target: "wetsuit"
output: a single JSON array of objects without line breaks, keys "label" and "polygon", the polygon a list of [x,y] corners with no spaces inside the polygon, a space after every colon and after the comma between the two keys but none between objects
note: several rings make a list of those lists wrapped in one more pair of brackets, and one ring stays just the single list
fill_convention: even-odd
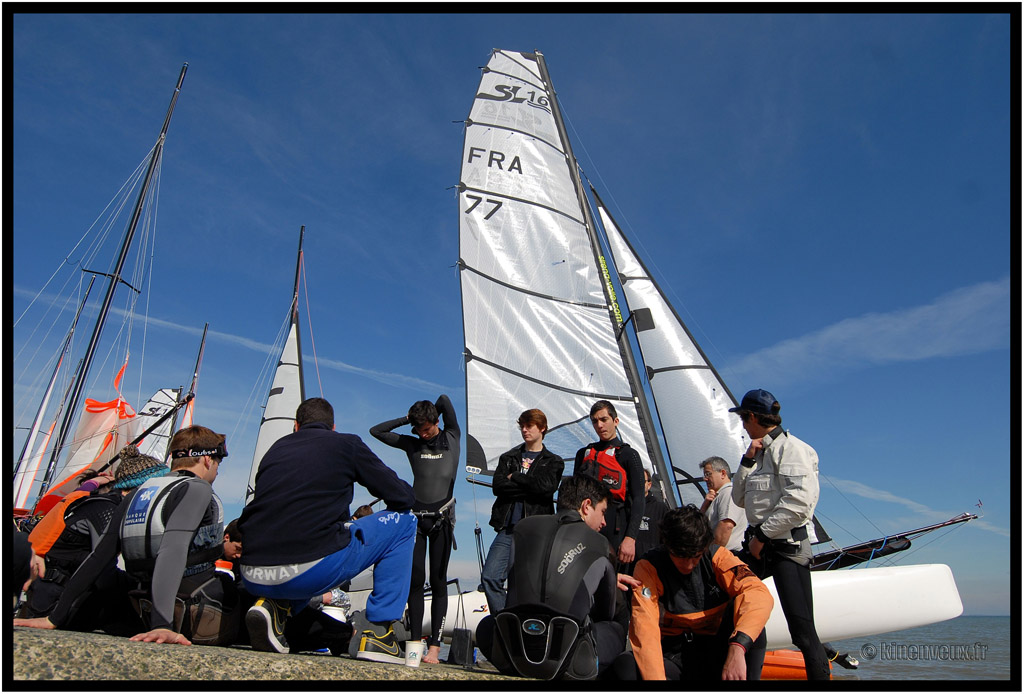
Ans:
[{"label": "wetsuit", "polygon": [[[44,576],[31,584],[23,611],[24,617],[33,618],[49,615],[57,604],[66,583],[93,550],[123,497],[119,490],[111,493],[86,495],[76,498],[67,506],[58,505],[51,512],[63,513],[64,527],[45,555],[46,567]],[[104,571],[100,581],[104,585],[112,585],[118,578],[113,574],[118,570],[112,562]],[[84,614],[80,614],[82,628],[91,628],[97,624]]]},{"label": "wetsuit", "polygon": [[676,568],[664,546],[653,550],[637,564],[634,574],[644,585],[632,590],[632,616],[629,633],[632,650],[619,656],[614,666],[618,679],[659,679],[720,680],[730,642],[740,643],[746,654],[748,679],[759,679],[765,651],[764,627],[771,613],[773,600],[767,588],[743,562],[725,548],[713,544],[690,574],[684,574]]},{"label": "wetsuit", "polygon": [[545,447],[535,452],[527,451],[525,442],[500,455],[493,478],[492,491],[496,498],[492,508],[490,524],[497,534],[488,552],[481,576],[490,613],[494,614],[504,608],[506,595],[504,584],[509,571],[513,528],[523,518],[538,515],[549,515],[555,513],[553,497],[559,485],[564,467],[564,461]]},{"label": "wetsuit", "polygon": [[760,578],[773,577],[793,643],[802,651],[809,681],[830,679],[828,658],[817,634],[813,619],[813,598],[809,565],[811,555],[812,516],[818,497],[818,458],[814,448],[777,426],[763,438],[764,446],[753,459],[743,457],[733,479],[732,500],[746,510],[747,536],[756,536],[764,545],[759,559],[755,559],[745,547],[739,555]]},{"label": "wetsuit", "polygon": [[669,509],[666,503],[651,492],[646,496],[644,512],[636,539],[636,545],[635,560],[628,567],[627,573],[632,574],[637,562],[649,551],[660,545],[660,522]]},{"label": "wetsuit", "polygon": [[[65,628],[95,586],[97,578],[120,552],[124,555],[126,567],[144,597],[139,602],[145,627],[149,629],[163,628],[177,631],[183,627],[176,621],[175,606],[177,596],[193,596],[203,604],[216,604],[229,612],[231,596],[223,581],[217,579],[214,564],[223,543],[223,506],[209,483],[187,470],[177,470],[167,475],[150,479],[125,498],[119,505],[93,551],[68,582],[58,603],[48,619],[59,628]],[[226,632],[223,639],[212,638],[206,644],[226,642],[235,634]],[[135,532],[151,518],[150,531],[141,533]],[[195,642],[197,635],[181,632]]]},{"label": "wetsuit", "polygon": [[[525,518],[516,525],[513,535],[512,566],[508,580],[508,591],[505,612],[527,615],[532,606],[542,605],[557,613],[570,617],[585,630],[589,629],[595,646],[597,670],[603,671],[625,647],[625,626],[613,620],[618,578],[610,559],[610,549],[607,539],[587,526],[577,511],[560,511],[554,515],[541,515]],[[485,657],[509,671],[510,656],[502,640],[494,637],[494,617],[486,617],[478,627],[477,640]],[[528,671],[517,673],[525,676],[538,676]]]},{"label": "wetsuit", "polygon": [[[429,544],[429,581],[432,598],[431,613],[431,632],[428,636],[428,645],[439,647],[448,605],[447,594],[447,570],[454,539],[454,509],[453,496],[455,480],[458,470],[461,433],[455,411],[447,395],[441,393],[435,405],[445,427],[432,439],[426,441],[418,437],[393,433],[393,429],[410,423],[407,416],[381,423],[370,429],[371,435],[389,446],[403,450],[408,457],[413,475],[414,512],[419,516],[408,599],[408,608],[412,641],[421,639],[424,608],[424,585],[427,575],[427,560]],[[441,516],[435,515],[447,505],[447,509]]]},{"label": "wetsuit", "polygon": [[587,459],[595,454],[612,454],[625,473],[624,501],[613,495],[605,514],[606,524],[601,532],[608,539],[613,551],[617,552],[622,540],[627,536],[636,540],[644,513],[645,485],[645,477],[641,459],[637,451],[622,442],[618,436],[608,441],[599,441],[582,448],[575,454],[574,475],[586,474],[600,480],[601,477]]}]

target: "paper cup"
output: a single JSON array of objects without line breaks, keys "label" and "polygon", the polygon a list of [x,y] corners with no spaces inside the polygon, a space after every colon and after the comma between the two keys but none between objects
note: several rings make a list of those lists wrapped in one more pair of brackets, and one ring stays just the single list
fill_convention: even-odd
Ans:
[{"label": "paper cup", "polygon": [[419,667],[423,656],[426,651],[426,644],[422,641],[407,641],[405,652],[405,665],[412,667]]}]

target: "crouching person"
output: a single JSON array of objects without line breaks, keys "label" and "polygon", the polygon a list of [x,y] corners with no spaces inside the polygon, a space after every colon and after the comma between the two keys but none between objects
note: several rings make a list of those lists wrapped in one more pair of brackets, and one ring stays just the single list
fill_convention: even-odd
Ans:
[{"label": "crouching person", "polygon": [[[373,565],[375,583],[364,613],[371,624],[352,638],[358,639],[358,658],[382,662],[405,663],[392,623],[402,618],[408,595],[417,523],[410,511],[414,500],[412,489],[378,458],[358,436],[334,431],[334,411],[328,400],[313,397],[301,403],[296,412],[294,431],[275,442],[263,457],[255,477],[254,494],[238,521],[244,539],[240,563],[244,588],[258,599],[248,611],[245,620],[253,650],[284,653],[290,650],[284,627],[291,617],[306,609],[312,597],[321,596]],[[356,482],[384,501],[389,509],[351,521],[349,510]]]},{"label": "crouching person", "polygon": [[774,602],[767,588],[742,561],[724,547],[713,544],[713,534],[705,516],[691,505],[669,511],[661,522],[662,546],[650,551],[637,565],[634,575],[643,585],[633,589],[629,637],[633,652],[622,653],[614,663],[615,677],[626,680],[678,680],[697,681],[759,679],[765,653],[764,627],[770,615]]},{"label": "crouching person", "polygon": [[614,572],[609,541],[601,534],[610,493],[600,481],[587,476],[564,477],[558,492],[556,515],[530,516],[514,525],[506,607],[495,615],[482,620],[477,631],[477,642],[485,657],[503,673],[541,679],[593,679],[604,672],[625,648],[625,625],[614,620],[616,589],[628,590],[628,586],[639,586],[639,580]]}]

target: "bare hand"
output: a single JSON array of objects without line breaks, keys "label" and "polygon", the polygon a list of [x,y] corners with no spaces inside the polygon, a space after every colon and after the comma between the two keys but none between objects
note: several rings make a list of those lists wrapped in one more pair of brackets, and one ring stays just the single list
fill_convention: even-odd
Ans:
[{"label": "bare hand", "polygon": [[705,501],[709,503],[714,501],[717,496],[717,490],[711,488],[705,496]]},{"label": "bare hand", "polygon": [[47,617],[27,618],[16,618],[12,621],[14,626],[19,626],[52,630],[57,628]]},{"label": "bare hand", "polygon": [[761,559],[761,556],[764,545],[756,536],[751,536],[748,541],[748,549],[751,555],[756,559]]},{"label": "bare hand", "polygon": [[745,458],[754,459],[759,451],[763,450],[764,446],[762,437],[756,439],[752,439],[744,456]]},{"label": "bare hand", "polygon": [[745,652],[743,648],[737,644],[730,644],[725,664],[723,668],[722,675],[722,680],[746,680],[747,671],[745,657]]},{"label": "bare hand", "polygon": [[192,642],[186,638],[181,634],[165,628],[160,628],[133,636],[130,640],[135,641],[161,643],[170,643],[188,646]]},{"label": "bare hand", "polygon": [[643,585],[640,580],[627,574],[618,573],[617,576],[617,588],[623,591],[627,591],[631,588],[641,587]]},{"label": "bare hand", "polygon": [[38,578],[43,578],[45,574],[45,560],[43,556],[37,555],[33,552],[30,564],[30,574],[29,578],[22,587],[22,591],[26,591],[34,579]]},{"label": "bare hand", "polygon": [[621,563],[631,563],[635,558],[635,538],[625,537],[620,544],[618,551],[618,558]]}]

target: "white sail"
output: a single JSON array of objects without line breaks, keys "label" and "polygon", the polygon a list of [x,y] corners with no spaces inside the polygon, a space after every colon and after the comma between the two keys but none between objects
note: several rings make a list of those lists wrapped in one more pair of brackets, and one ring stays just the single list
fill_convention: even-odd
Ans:
[{"label": "white sail", "polygon": [[[718,455],[735,467],[750,441],[737,416],[729,411],[737,402],[646,268],[601,201],[595,194],[598,209],[633,322],[669,455],[674,467],[679,468],[695,479],[701,479],[700,463],[709,456]],[[700,504],[702,496],[694,485],[681,485],[680,492],[683,502]]]},{"label": "white sail", "polygon": [[[176,405],[180,394],[180,389],[166,388],[157,391],[137,413],[135,424],[136,435],[141,434],[165,415]],[[149,434],[137,444],[141,453],[165,462],[168,454],[168,447],[173,428],[175,417],[167,417],[158,428]]]},{"label": "white sail", "polygon": [[260,426],[246,493],[246,502],[252,496],[259,464],[267,450],[280,438],[293,432],[296,410],[303,400],[301,368],[301,360],[298,336],[298,323],[293,321],[289,329],[288,335],[277,367]]},{"label": "white sail", "polygon": [[304,225],[300,230],[300,238],[294,291],[289,315],[290,321],[287,334],[264,409],[253,458],[245,496],[245,504],[251,499],[259,466],[265,453],[278,439],[293,432],[296,410],[305,398],[299,330],[298,307],[299,282],[302,265],[302,241],[304,234]]},{"label": "white sail", "polygon": [[460,271],[464,327],[467,393],[467,465],[492,474],[500,454],[522,441],[515,421],[523,410],[542,408],[550,426],[545,445],[568,460],[567,474],[576,450],[595,438],[588,419],[590,406],[599,399],[611,400],[619,413],[621,438],[639,451],[646,467],[651,468],[623,362],[581,206],[551,106],[553,97],[543,80],[535,54],[495,51],[484,70],[466,127],[459,194],[460,214]]}]

